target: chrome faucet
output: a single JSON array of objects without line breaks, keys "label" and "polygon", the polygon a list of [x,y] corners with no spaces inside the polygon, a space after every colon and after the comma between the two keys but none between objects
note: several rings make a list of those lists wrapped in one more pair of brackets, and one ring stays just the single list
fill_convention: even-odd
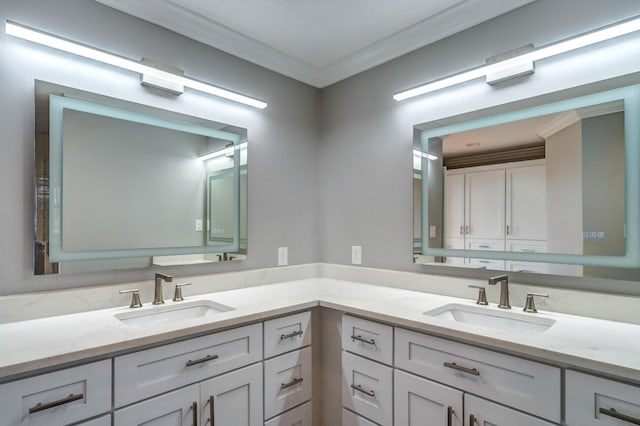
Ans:
[{"label": "chrome faucet", "polygon": [[155,284],[154,299],[152,303],[154,305],[164,304],[162,284],[163,279],[168,283],[172,282],[173,277],[169,275],[159,273],[155,273]]},{"label": "chrome faucet", "polygon": [[488,285],[495,285],[499,282],[501,283],[500,298],[499,305],[498,303],[498,308],[511,309],[511,306],[509,301],[508,278],[509,277],[505,274],[497,276],[488,279]]}]

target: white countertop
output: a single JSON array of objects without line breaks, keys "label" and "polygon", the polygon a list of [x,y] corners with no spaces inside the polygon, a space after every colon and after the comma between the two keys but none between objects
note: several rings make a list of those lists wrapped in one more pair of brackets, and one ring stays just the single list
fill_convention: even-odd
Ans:
[{"label": "white countertop", "polygon": [[[536,316],[557,320],[552,327],[540,334],[526,334],[496,330],[424,315],[428,311],[450,303],[476,305],[468,300],[413,291],[325,278],[313,278],[302,280],[219,292],[185,298],[185,300],[209,300],[235,309],[207,317],[192,319],[150,327],[128,327],[115,318],[115,314],[133,311],[127,307],[115,308],[0,324],[0,378],[22,374],[31,371],[132,350],[142,346],[160,344],[167,341],[209,331],[213,331],[317,306],[327,307],[474,344],[563,366],[579,368],[640,383],[640,325],[541,311]],[[137,312],[151,308],[148,303]],[[522,310],[514,306],[514,312]]]}]

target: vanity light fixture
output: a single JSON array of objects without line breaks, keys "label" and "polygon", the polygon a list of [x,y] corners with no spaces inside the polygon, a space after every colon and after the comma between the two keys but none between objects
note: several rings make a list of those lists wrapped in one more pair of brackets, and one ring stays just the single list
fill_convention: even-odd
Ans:
[{"label": "vanity light fixture", "polygon": [[237,102],[261,109],[268,107],[266,102],[215,86],[193,79],[158,69],[135,60],[124,57],[66,39],[10,21],[6,21],[5,32],[10,35],[80,56],[127,70],[139,73],[152,78],[165,81]]},{"label": "vanity light fixture", "polygon": [[432,160],[438,160],[438,157],[432,154],[423,152],[419,150],[415,149],[413,151],[413,155],[419,157],[423,157]]},{"label": "vanity light fixture", "polygon": [[[539,48],[527,53],[497,62],[479,67],[422,85],[394,94],[393,98],[397,101],[401,101],[432,92],[479,78],[497,74],[503,75],[504,80],[511,69],[521,70],[523,65],[581,48],[640,30],[640,16],[634,18],[575,37]],[[513,77],[520,75],[520,71],[514,71]]]},{"label": "vanity light fixture", "polygon": [[247,148],[247,141],[238,145],[230,146],[220,150],[200,155],[197,157],[201,160],[204,161],[223,156],[232,156],[235,150],[239,151]]}]

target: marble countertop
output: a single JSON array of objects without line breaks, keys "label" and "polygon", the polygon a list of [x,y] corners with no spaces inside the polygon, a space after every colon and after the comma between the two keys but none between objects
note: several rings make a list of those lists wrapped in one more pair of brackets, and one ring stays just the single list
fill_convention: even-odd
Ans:
[{"label": "marble countertop", "polygon": [[[452,303],[476,306],[472,301],[427,293],[325,278],[313,278],[303,280],[225,291],[189,297],[184,300],[208,300],[231,307],[233,310],[209,316],[144,327],[130,327],[117,320],[115,314],[133,311],[127,307],[115,308],[0,324],[0,377],[5,379],[35,370],[44,369],[88,359],[108,356],[197,334],[231,327],[317,306],[327,307],[465,342],[562,366],[577,368],[640,383],[640,325],[541,311],[535,316],[556,320],[555,324],[543,333],[530,334],[508,331],[502,331],[425,315],[424,312]],[[147,304],[138,311],[154,308]],[[482,309],[499,310],[490,305]],[[521,308],[514,306],[513,312],[521,312]],[[175,303],[168,300],[166,306]]]}]

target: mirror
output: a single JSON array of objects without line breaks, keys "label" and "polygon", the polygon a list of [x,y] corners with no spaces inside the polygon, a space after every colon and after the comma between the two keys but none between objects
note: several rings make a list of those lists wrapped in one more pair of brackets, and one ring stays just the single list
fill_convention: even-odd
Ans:
[{"label": "mirror", "polygon": [[416,263],[562,275],[634,279],[638,277],[640,262],[640,206],[638,202],[640,135],[638,116],[640,109],[640,86],[632,86],[533,107],[465,121],[457,117],[416,126],[413,161],[414,225],[414,258]]},{"label": "mirror", "polygon": [[36,104],[35,171],[36,192],[35,273],[39,274],[213,262],[246,258],[247,248],[246,220],[247,216],[247,134],[246,129],[106,97],[44,82],[37,81],[35,89]]}]

